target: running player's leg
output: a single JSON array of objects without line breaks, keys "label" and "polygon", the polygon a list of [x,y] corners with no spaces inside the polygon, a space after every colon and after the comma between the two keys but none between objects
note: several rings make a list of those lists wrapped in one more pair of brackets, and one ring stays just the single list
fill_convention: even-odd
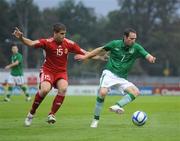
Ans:
[{"label": "running player's leg", "polygon": [[67,80],[61,79],[57,81],[56,85],[58,89],[58,92],[55,98],[54,99],[54,100],[52,104],[50,113],[49,113],[47,122],[50,123],[54,123],[56,122],[55,115],[56,113],[63,103],[65,96],[67,90],[68,84]]},{"label": "running player's leg", "polygon": [[7,88],[5,92],[5,96],[4,101],[8,102],[9,100],[10,102],[10,98],[12,94],[14,85],[15,85],[14,76],[10,75],[7,80]]},{"label": "running player's leg", "polygon": [[135,100],[135,99],[140,93],[137,87],[133,86],[129,86],[131,87],[127,87],[125,90],[126,95],[123,96],[122,99],[117,102],[117,104],[121,107],[125,106],[126,105],[134,100]]},{"label": "running player's leg", "polygon": [[26,101],[30,101],[31,99],[31,98],[28,92],[27,91],[27,86],[25,85],[20,85],[21,88],[23,92],[26,97]]},{"label": "running player's leg", "polygon": [[31,114],[35,114],[36,110],[39,106],[45,97],[49,92],[51,89],[51,83],[47,81],[45,81],[41,83],[41,89],[36,93],[33,104],[32,103],[32,107],[30,111]]},{"label": "running player's leg", "polygon": [[94,113],[94,118],[90,126],[90,127],[95,128],[97,127],[99,122],[101,110],[102,110],[105,98],[106,94],[107,95],[109,87],[112,87],[110,86],[117,84],[115,83],[117,82],[112,80],[112,75],[113,75],[110,71],[106,70],[104,70],[101,76],[100,81],[100,88],[98,92],[98,94],[96,100],[95,108]]},{"label": "running player's leg", "polygon": [[9,84],[8,83],[8,87],[6,92],[4,93],[6,94],[4,100],[4,101],[9,102],[10,100],[11,94],[12,96],[13,89],[13,85]]},{"label": "running player's leg", "polygon": [[51,83],[47,81],[43,81],[41,84],[41,89],[36,93],[31,109],[27,116],[25,120],[25,124],[26,126],[30,126],[32,122],[32,120],[36,111],[45,97],[49,92],[51,89]]},{"label": "running player's leg", "polygon": [[15,78],[14,76],[15,84],[20,87],[23,92],[23,93],[26,97],[26,101],[30,101],[31,99],[30,95],[27,93],[27,88],[24,81],[24,77],[22,76],[16,76]]},{"label": "running player's leg", "polygon": [[108,92],[108,88],[103,87],[101,88],[100,88],[97,96],[96,101],[94,113],[94,118],[90,126],[90,127],[95,128],[97,128],[99,121],[100,118],[100,114],[102,110],[104,104],[105,96],[106,96]]},{"label": "running player's leg", "polygon": [[32,119],[34,115],[35,114],[37,109],[45,97],[49,92],[51,90],[53,81],[54,81],[54,77],[53,76],[50,72],[46,71],[43,70],[40,74],[40,88],[38,92],[36,94],[31,108],[30,111],[27,116],[25,120],[25,124],[26,126],[30,126],[32,122]]},{"label": "running player's leg", "polygon": [[127,95],[125,95],[114,105],[110,107],[110,110],[119,114],[123,113],[124,111],[125,110],[121,107],[123,107],[128,104],[132,102],[140,93],[138,88],[130,82],[129,81],[125,87],[124,85],[124,90],[126,94]]}]

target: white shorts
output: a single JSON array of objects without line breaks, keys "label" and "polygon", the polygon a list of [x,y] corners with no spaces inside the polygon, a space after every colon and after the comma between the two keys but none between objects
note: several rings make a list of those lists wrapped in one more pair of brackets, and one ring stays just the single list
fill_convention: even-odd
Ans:
[{"label": "white shorts", "polygon": [[15,76],[9,75],[8,80],[7,79],[8,84],[15,85],[23,85],[24,83],[24,77],[22,76]]},{"label": "white shorts", "polygon": [[119,90],[123,90],[123,91],[127,89],[127,88],[133,86],[131,87],[137,88],[134,84],[123,78],[121,78],[110,71],[108,70],[104,70],[101,76],[100,81],[100,87],[102,87],[109,88],[115,85],[118,85]]}]

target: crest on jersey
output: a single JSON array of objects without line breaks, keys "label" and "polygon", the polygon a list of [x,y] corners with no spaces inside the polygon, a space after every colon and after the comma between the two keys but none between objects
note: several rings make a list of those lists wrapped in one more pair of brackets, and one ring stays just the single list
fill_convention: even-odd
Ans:
[{"label": "crest on jersey", "polygon": [[130,48],[129,53],[132,54],[134,53],[134,48]]},{"label": "crest on jersey", "polygon": [[68,49],[66,48],[65,47],[64,53],[67,54],[68,53]]}]

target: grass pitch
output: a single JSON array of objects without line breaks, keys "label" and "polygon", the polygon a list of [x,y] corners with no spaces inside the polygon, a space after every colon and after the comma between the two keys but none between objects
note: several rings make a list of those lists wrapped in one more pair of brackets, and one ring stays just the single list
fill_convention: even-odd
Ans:
[{"label": "grass pitch", "polygon": [[[135,101],[125,107],[125,113],[122,115],[117,115],[108,111],[108,107],[115,103],[115,102],[121,98],[117,96],[110,96],[106,97],[105,104],[101,116],[101,118],[98,129],[93,129],[89,127],[91,121],[93,117],[93,113],[95,102],[96,97],[90,96],[67,96],[63,105],[56,115],[57,121],[54,125],[50,125],[45,122],[53,100],[54,96],[48,96],[43,102],[37,112],[32,124],[29,128],[24,126],[24,120],[27,113],[31,106],[32,102],[26,102],[23,96],[13,96],[11,101],[6,103],[2,101],[3,97],[0,97],[0,141],[117,141],[115,140],[122,141],[180,141],[180,96],[142,96],[138,97]],[[138,127],[133,124],[131,120],[132,113],[137,110],[142,110],[146,112],[148,117],[147,123],[143,127]]]}]

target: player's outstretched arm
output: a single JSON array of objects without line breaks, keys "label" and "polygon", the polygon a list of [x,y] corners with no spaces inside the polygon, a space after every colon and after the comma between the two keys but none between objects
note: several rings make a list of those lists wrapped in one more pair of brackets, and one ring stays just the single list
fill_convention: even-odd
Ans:
[{"label": "player's outstretched arm", "polygon": [[107,61],[109,57],[108,52],[104,51],[105,52],[101,53],[100,54],[93,57],[91,58],[95,60]]},{"label": "player's outstretched arm", "polygon": [[146,57],[147,60],[151,63],[155,63],[156,59],[156,57],[155,57],[150,54],[149,53]]},{"label": "player's outstretched arm", "polygon": [[13,33],[11,34],[13,35],[18,39],[24,44],[28,46],[32,47],[36,44],[40,42],[38,40],[34,40],[34,41],[24,37],[23,38],[23,34],[16,26],[15,29]]},{"label": "player's outstretched arm", "polygon": [[100,54],[102,53],[100,52],[104,52],[104,51],[103,47],[98,47],[100,48],[97,48],[93,50],[90,52],[88,52],[84,55],[78,55],[80,54],[76,55],[75,56],[74,58],[77,60],[83,60],[92,58],[99,55]]},{"label": "player's outstretched arm", "polygon": [[19,61],[17,59],[16,61],[6,66],[5,67],[6,71],[7,70],[13,67],[18,65],[19,63]]}]

